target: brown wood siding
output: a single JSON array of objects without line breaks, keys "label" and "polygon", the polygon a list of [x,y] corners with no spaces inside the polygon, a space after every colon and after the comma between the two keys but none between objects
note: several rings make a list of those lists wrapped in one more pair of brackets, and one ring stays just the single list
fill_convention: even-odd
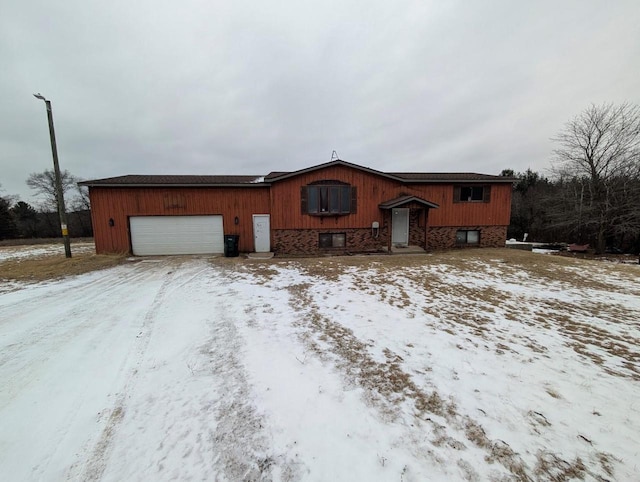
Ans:
[{"label": "brown wood siding", "polygon": [[[95,243],[97,253],[116,252],[130,252],[128,217],[142,215],[223,215],[224,234],[239,234],[239,249],[246,252],[254,250],[252,214],[269,214],[269,188],[128,188],[91,187],[90,192]],[[114,227],[109,227],[109,219],[114,219]],[[234,224],[236,215],[239,219],[239,225]]]},{"label": "brown wood siding", "polygon": [[[142,215],[223,215],[225,234],[240,234],[240,251],[254,251],[252,214],[270,214],[272,234],[275,230],[308,229],[325,230],[370,228],[373,221],[379,221],[381,229],[389,228],[390,216],[377,205],[404,195],[413,195],[438,204],[440,208],[428,210],[427,227],[472,226],[507,226],[509,222],[512,186],[508,183],[491,185],[490,202],[454,202],[454,184],[406,184],[355,169],[338,165],[296,176],[264,187],[236,188],[228,187],[204,188],[153,188],[133,187],[127,188],[91,187],[92,219],[97,253],[130,251],[128,216]],[[315,216],[301,213],[301,187],[322,180],[340,181],[356,187],[357,211],[348,215]],[[114,219],[114,227],[109,226],[109,218]],[[240,224],[233,224],[237,215]]]},{"label": "brown wood siding", "polygon": [[[511,184],[493,184],[490,202],[454,203],[453,184],[408,185],[344,166],[333,166],[274,183],[271,188],[271,217],[272,229],[316,229],[361,228],[370,227],[373,221],[383,222],[383,212],[377,207],[381,203],[409,193],[440,205],[440,209],[430,209],[428,220],[429,226],[498,225],[509,225],[511,190]],[[301,187],[316,182],[328,179],[345,182],[357,188],[357,212],[349,215],[325,216],[301,215]]]},{"label": "brown wood siding", "polygon": [[[271,201],[272,229],[311,229],[364,228],[370,227],[373,220],[382,223],[382,211],[377,207],[379,203],[391,197],[397,197],[394,193],[400,188],[401,184],[394,181],[343,166],[333,166],[328,168],[304,174],[274,183],[271,187]],[[301,187],[316,182],[328,179],[347,183],[357,188],[357,210],[354,214],[335,216],[317,216],[301,214]]]},{"label": "brown wood siding", "polygon": [[429,226],[435,227],[444,226],[493,225],[509,226],[510,218],[512,185],[508,183],[491,185],[491,193],[489,202],[460,202],[454,203],[454,185],[431,185],[411,186],[416,195],[429,201],[439,204],[439,208],[429,210]]}]

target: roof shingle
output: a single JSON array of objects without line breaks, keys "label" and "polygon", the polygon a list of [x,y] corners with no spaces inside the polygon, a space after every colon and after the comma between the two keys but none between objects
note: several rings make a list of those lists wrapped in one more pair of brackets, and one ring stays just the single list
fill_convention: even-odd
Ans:
[{"label": "roof shingle", "polygon": [[388,173],[390,174],[408,181],[450,182],[480,181],[497,182],[513,182],[512,178],[502,176],[472,173],[443,173],[438,172],[434,173]]},{"label": "roof shingle", "polygon": [[197,186],[262,186],[301,174],[336,165],[341,165],[357,169],[397,181],[409,183],[459,183],[464,182],[477,183],[481,182],[502,183],[514,183],[514,178],[500,176],[474,173],[428,173],[406,172],[383,172],[349,163],[340,159],[323,164],[291,172],[274,171],[264,176],[256,175],[251,176],[247,175],[128,175],[80,182],[79,185],[90,186],[132,187],[139,186],[172,186],[176,187]]},{"label": "roof shingle", "polygon": [[247,175],[126,175],[122,176],[79,182],[80,185],[91,186],[189,186],[209,186],[232,185],[259,185],[264,184],[264,177],[256,175],[251,176]]}]

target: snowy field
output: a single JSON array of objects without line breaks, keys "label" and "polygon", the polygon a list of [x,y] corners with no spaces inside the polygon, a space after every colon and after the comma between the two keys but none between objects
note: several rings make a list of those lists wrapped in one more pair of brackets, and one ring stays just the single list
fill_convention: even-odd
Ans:
[{"label": "snowy field", "polygon": [[[60,243],[52,244],[17,246],[0,246],[0,263],[4,261],[53,256],[65,253],[64,246],[61,241]],[[93,242],[71,243],[72,254],[81,253],[95,253],[95,246]]]},{"label": "snowy field", "polygon": [[0,294],[0,479],[5,480],[220,480],[329,481],[640,480],[640,271],[637,267],[558,259],[549,256],[498,250],[421,256],[363,257],[257,262],[241,259],[178,257],[142,260],[60,281],[23,285]]}]

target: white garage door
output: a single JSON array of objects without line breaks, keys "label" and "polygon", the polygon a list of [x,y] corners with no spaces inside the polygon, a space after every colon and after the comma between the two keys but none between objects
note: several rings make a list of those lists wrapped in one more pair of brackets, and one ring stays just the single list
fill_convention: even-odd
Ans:
[{"label": "white garage door", "polygon": [[142,256],[147,255],[207,254],[224,252],[223,235],[223,217],[219,216],[140,216],[130,217],[130,225],[132,248],[133,254]]}]

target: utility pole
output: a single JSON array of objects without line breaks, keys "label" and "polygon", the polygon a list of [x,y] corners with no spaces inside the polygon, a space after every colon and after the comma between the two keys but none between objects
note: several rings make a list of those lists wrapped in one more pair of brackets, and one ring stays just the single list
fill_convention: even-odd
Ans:
[{"label": "utility pole", "polygon": [[52,111],[51,102],[39,93],[37,94],[33,94],[36,98],[44,101],[46,106],[53,159],[55,178],[55,187],[60,224],[65,250],[65,254],[68,259],[72,257],[66,217],[66,212],[62,186],[60,170],[58,160],[58,159]]}]

